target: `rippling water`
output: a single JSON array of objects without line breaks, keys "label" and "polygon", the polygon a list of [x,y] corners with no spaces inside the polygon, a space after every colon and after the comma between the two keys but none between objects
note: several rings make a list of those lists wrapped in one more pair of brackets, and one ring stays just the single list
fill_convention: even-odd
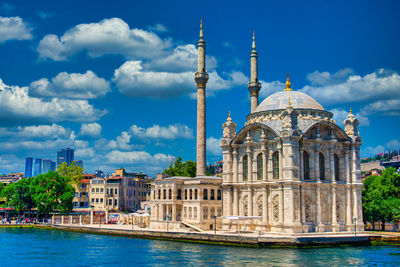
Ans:
[{"label": "rippling water", "polygon": [[400,247],[382,246],[376,246],[324,248],[290,249],[265,248],[261,249],[218,246],[154,240],[137,239],[133,238],[107,236],[50,230],[14,228],[0,228],[0,253],[2,265],[24,266],[53,265],[95,266],[158,265],[242,265],[258,266],[262,265],[285,266],[291,265],[312,266],[328,266],[383,265],[400,266]]}]

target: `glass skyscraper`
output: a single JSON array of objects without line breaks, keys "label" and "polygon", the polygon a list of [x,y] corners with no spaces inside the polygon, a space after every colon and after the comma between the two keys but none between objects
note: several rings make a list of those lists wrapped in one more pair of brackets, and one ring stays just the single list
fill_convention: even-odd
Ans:
[{"label": "glass skyscraper", "polygon": [[74,149],[66,148],[67,149],[62,149],[62,150],[57,152],[57,166],[63,164],[61,163],[66,162],[68,166],[74,161]]},{"label": "glass skyscraper", "polygon": [[34,176],[36,176],[42,173],[42,159],[35,159],[34,164]]},{"label": "glass skyscraper", "polygon": [[32,177],[33,175],[33,158],[29,157],[26,158],[25,173],[25,177]]},{"label": "glass skyscraper", "polygon": [[55,171],[55,162],[49,159],[43,159],[42,162],[42,173],[46,173],[50,171]]}]

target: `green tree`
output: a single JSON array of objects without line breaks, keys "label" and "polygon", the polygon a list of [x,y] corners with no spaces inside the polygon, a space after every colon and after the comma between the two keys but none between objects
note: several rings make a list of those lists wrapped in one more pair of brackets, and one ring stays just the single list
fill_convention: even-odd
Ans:
[{"label": "green tree", "polygon": [[32,177],[31,186],[32,197],[39,213],[44,214],[48,214],[55,211],[59,211],[64,213],[68,213],[72,211],[73,207],[72,201],[74,196],[75,191],[74,187],[70,183],[70,179],[66,177],[62,176],[57,172],[49,172],[45,174],[41,174],[33,178]]},{"label": "green tree", "polygon": [[31,189],[30,185],[31,179],[27,178],[26,179],[22,179],[15,183],[9,184],[3,188],[0,194],[5,199],[5,203],[7,207],[11,207],[15,209],[19,213],[24,210],[31,210],[34,206],[34,202],[32,198]]},{"label": "green tree", "polygon": [[364,219],[373,223],[377,221],[381,221],[384,229],[386,221],[392,221],[398,224],[400,217],[400,212],[399,208],[400,200],[400,176],[394,168],[388,168],[383,171],[382,176],[372,176],[368,177],[364,180],[363,197],[363,205]]},{"label": "green tree", "polygon": [[75,161],[73,161],[69,167],[66,162],[64,162],[60,165],[58,166],[56,171],[62,176],[65,177],[69,178],[71,183],[77,185],[75,186],[79,186],[81,183],[82,178],[83,180],[83,172],[86,170],[81,167],[77,165]]},{"label": "green tree", "polygon": [[175,161],[176,162],[171,163],[168,168],[163,171],[163,174],[171,177],[174,176],[178,176],[195,177],[196,175],[196,163],[192,161],[189,160],[185,162],[182,162],[182,158],[178,157]]}]

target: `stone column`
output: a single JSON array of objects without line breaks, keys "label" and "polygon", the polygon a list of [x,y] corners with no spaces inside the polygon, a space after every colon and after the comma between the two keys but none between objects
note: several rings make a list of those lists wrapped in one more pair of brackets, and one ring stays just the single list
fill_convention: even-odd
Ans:
[{"label": "stone column", "polygon": [[304,181],[304,170],[303,151],[305,150],[301,149],[299,151],[299,168],[300,180],[303,181]]},{"label": "stone column", "polygon": [[283,178],[283,171],[284,163],[283,165],[284,160],[283,149],[281,144],[279,141],[278,145],[279,161],[279,179],[282,180],[283,180],[284,176]]},{"label": "stone column", "polygon": [[172,206],[172,221],[174,221],[175,223],[176,219],[176,206],[174,203]]},{"label": "stone column", "polygon": [[79,218],[79,223],[81,226],[82,222],[82,215],[80,215]]},{"label": "stone column", "polygon": [[265,181],[267,180],[267,153],[264,145],[264,148],[262,152],[262,156],[263,168],[263,173],[262,180]]},{"label": "stone column", "polygon": [[236,187],[234,187],[234,202],[233,200],[234,207],[233,214],[234,216],[238,216],[239,214],[239,203],[238,188]]},{"label": "stone column", "polygon": [[205,57],[205,42],[203,36],[203,28],[201,22],[200,29],[200,38],[198,42],[198,69],[195,75],[195,81],[197,85],[197,140],[196,145],[197,149],[196,176],[206,176],[206,104],[205,100],[206,97],[205,92],[206,88],[206,84],[208,80],[208,74],[206,70]]},{"label": "stone column", "polygon": [[346,147],[346,150],[344,152],[345,157],[344,160],[345,160],[344,164],[345,166],[344,165],[345,172],[344,170],[345,180],[347,184],[349,184],[351,180],[350,179],[350,174],[349,157],[349,152]]},{"label": "stone column", "polygon": [[354,215],[357,219],[357,223],[359,219],[358,204],[357,206],[358,202],[358,196],[356,188],[353,188],[353,204],[352,202],[353,206],[353,217]]},{"label": "stone column", "polygon": [[332,193],[331,191],[332,197],[332,230],[334,232],[336,232],[337,222],[336,204],[336,189],[335,184],[332,184]]},{"label": "stone column", "polygon": [[267,199],[267,189],[265,186],[263,189],[263,220],[262,218],[263,223],[267,223],[268,221],[268,211],[267,204],[268,206]]},{"label": "stone column", "polygon": [[301,205],[301,209],[300,220],[303,225],[305,222],[305,198],[304,187],[302,186],[300,186],[300,193]]},{"label": "stone column", "polygon": [[267,171],[268,173],[267,178],[269,181],[273,180],[273,162],[272,160],[273,150],[270,148],[268,152],[268,158]]},{"label": "stone column", "polygon": [[238,182],[238,155],[237,150],[238,149],[234,148],[232,153],[233,155],[233,182],[236,183]]},{"label": "stone column", "polygon": [[247,152],[248,164],[248,182],[253,182],[253,169],[252,171],[253,167],[253,159],[251,149],[250,147],[247,147],[247,151],[245,152]]},{"label": "stone column", "polygon": [[233,200],[232,193],[233,193],[231,188],[229,189],[225,189],[227,192],[227,199],[226,201],[227,211],[226,215],[224,214],[223,214],[224,216],[228,215],[226,216],[231,216],[232,214],[232,208]]},{"label": "stone column", "polygon": [[94,211],[92,209],[90,212],[90,224],[93,224],[94,221],[93,214]]},{"label": "stone column", "polygon": [[330,145],[329,152],[330,172],[331,182],[336,181],[335,173],[334,162],[334,154],[333,145]]},{"label": "stone column", "polygon": [[248,190],[248,216],[253,216],[253,191],[251,187],[249,185]]},{"label": "stone column", "polygon": [[321,230],[321,207],[320,190],[320,184],[316,184],[316,206],[317,212],[316,210],[316,215],[317,231],[320,232]]},{"label": "stone column", "polygon": [[346,185],[346,224],[348,228],[348,231],[351,231],[351,229],[349,228],[352,224],[352,208],[351,193],[351,189],[350,185]]}]

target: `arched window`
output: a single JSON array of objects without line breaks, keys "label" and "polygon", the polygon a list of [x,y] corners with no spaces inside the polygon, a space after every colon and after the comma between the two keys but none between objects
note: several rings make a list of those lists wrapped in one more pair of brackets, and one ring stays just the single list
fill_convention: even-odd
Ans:
[{"label": "arched window", "polygon": [[159,188],[158,193],[158,199],[161,199],[161,190]]},{"label": "arched window", "polygon": [[166,199],[167,193],[166,194],[166,189],[163,189],[163,199]]},{"label": "arched window", "polygon": [[218,189],[217,194],[217,200],[221,200],[222,198],[222,194],[221,189]]},{"label": "arched window", "polygon": [[208,191],[209,190],[205,189],[203,191],[203,200],[208,200]]},{"label": "arched window", "polygon": [[181,197],[182,193],[181,189],[178,189],[177,192],[177,199],[180,200],[181,200],[182,196]]},{"label": "arched window", "polygon": [[211,189],[210,194],[210,200],[215,200],[215,193],[214,189]]},{"label": "arched window", "polygon": [[263,155],[261,152],[257,157],[257,180],[262,180],[263,176]]},{"label": "arched window", "polygon": [[186,201],[188,196],[187,195],[187,189],[185,189],[185,199]]},{"label": "arched window", "polygon": [[172,189],[169,189],[169,199],[172,199]]},{"label": "arched window", "polygon": [[276,151],[273,155],[273,178],[275,179],[279,179],[279,153],[277,152]]},{"label": "arched window", "polygon": [[303,153],[303,166],[304,176],[304,180],[309,180],[310,178],[310,170],[309,165],[310,167],[309,163],[310,165],[309,159],[309,155],[305,150]]},{"label": "arched window", "polygon": [[194,199],[197,200],[198,198],[198,189],[195,189],[194,192]]},{"label": "arched window", "polygon": [[191,188],[189,192],[190,192],[190,200],[192,200],[193,196],[193,190]]},{"label": "arched window", "polygon": [[248,157],[246,154],[243,158],[243,181],[247,181],[248,179]]},{"label": "arched window", "polygon": [[324,155],[321,153],[319,153],[319,168],[320,176],[320,180],[325,180],[325,164]]},{"label": "arched window", "polygon": [[336,181],[340,181],[339,163],[339,158],[336,153],[335,155],[334,153],[334,163],[335,179]]}]

